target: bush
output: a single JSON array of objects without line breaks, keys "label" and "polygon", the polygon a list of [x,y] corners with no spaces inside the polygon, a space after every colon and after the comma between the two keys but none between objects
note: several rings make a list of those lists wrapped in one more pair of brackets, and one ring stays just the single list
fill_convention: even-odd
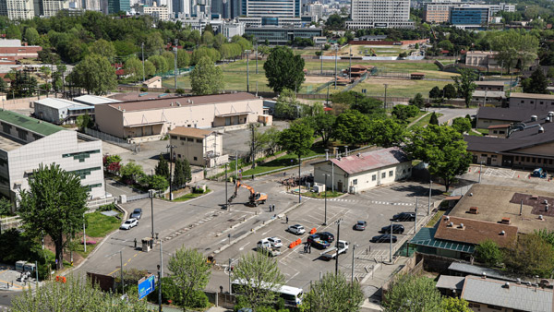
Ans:
[{"label": "bush", "polygon": [[186,305],[190,308],[204,308],[208,306],[209,302],[207,295],[202,291],[200,289],[199,291],[195,291],[190,302]]},{"label": "bush", "polygon": [[110,203],[112,204],[103,205],[98,208],[97,209],[96,211],[102,212],[107,211],[111,211],[115,209],[117,209],[115,205],[116,204]]},{"label": "bush", "polygon": [[176,93],[179,95],[184,95],[186,93],[184,89],[180,88],[178,88],[177,90],[176,88]]},{"label": "bush", "polygon": [[171,93],[170,89],[168,88],[166,88],[164,92],[165,93]]},{"label": "bush", "polygon": [[140,90],[142,92],[147,92],[148,90],[148,88],[146,87],[141,87]]}]

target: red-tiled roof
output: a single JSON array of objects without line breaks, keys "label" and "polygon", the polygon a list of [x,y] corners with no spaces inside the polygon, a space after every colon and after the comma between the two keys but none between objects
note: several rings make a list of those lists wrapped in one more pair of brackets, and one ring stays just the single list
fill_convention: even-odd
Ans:
[{"label": "red-tiled roof", "polygon": [[124,75],[124,71],[123,69],[119,69],[117,70],[116,71],[116,75],[119,76]]},{"label": "red-tiled roof", "polygon": [[330,161],[348,174],[354,174],[401,163],[409,161],[407,154],[401,149],[397,147],[393,147],[374,151],[372,151],[355,155],[344,157],[340,159],[331,159]]},{"label": "red-tiled roof", "polygon": [[[497,243],[500,247],[505,248],[512,247],[515,243],[517,238],[518,228],[510,225],[498,223],[475,220],[450,216],[443,216],[439,224],[434,238],[456,242],[468,243],[476,245],[485,240],[489,239]],[[453,226],[449,226],[452,222]]]}]

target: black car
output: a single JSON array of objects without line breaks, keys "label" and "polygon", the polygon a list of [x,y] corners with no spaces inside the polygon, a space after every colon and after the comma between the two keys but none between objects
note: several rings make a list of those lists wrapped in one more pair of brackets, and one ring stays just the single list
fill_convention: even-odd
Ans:
[{"label": "black car", "polygon": [[130,216],[130,218],[133,218],[138,220],[141,219],[142,213],[142,209],[140,208],[136,208]]},{"label": "black car", "polygon": [[392,219],[394,221],[414,221],[416,217],[415,213],[413,212],[402,212],[393,216]]},{"label": "black car", "polygon": [[331,243],[334,241],[334,236],[332,233],[328,232],[319,232],[321,233],[316,233],[309,236],[307,240],[310,243],[314,240],[318,238],[324,241]]},{"label": "black car", "polygon": [[[393,234],[403,234],[403,233],[405,229],[403,225],[399,224],[395,224],[393,225],[392,226],[392,230]],[[382,227],[381,230],[382,233],[390,233],[391,231],[391,225],[387,225],[389,226]]]},{"label": "black car", "polygon": [[[391,239],[391,234],[381,234],[383,235],[378,235],[373,237],[370,241],[370,242],[377,243],[389,243]],[[392,236],[392,242],[395,243],[397,242],[397,237],[393,235]]]}]

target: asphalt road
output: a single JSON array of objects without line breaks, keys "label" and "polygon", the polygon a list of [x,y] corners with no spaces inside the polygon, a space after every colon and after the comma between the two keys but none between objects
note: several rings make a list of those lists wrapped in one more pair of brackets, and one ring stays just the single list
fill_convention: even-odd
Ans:
[{"label": "asphalt road", "polygon": [[478,114],[477,113],[478,108],[462,109],[440,108],[436,108],[438,109],[431,109],[437,113],[443,114],[444,115],[438,118],[440,124],[446,123],[450,124],[452,119],[459,117],[465,117],[468,113],[470,116]]}]

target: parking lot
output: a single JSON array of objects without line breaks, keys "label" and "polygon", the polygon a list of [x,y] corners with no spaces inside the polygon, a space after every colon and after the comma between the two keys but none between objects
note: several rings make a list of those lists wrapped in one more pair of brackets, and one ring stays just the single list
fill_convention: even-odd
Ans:
[{"label": "parking lot", "polygon": [[[322,251],[312,247],[311,253],[306,253],[302,244],[289,250],[288,245],[299,238],[306,243],[311,228],[316,228],[318,232],[330,232],[334,235],[336,240],[339,233],[337,221],[340,220],[340,235],[338,239],[350,242],[350,248],[347,253],[339,256],[339,269],[350,278],[352,273],[352,255],[354,251],[354,277],[361,280],[370,275],[372,269],[377,263],[389,261],[390,253],[390,243],[370,243],[372,236],[379,235],[380,228],[391,224],[390,220],[393,215],[400,212],[414,212],[416,200],[418,201],[418,223],[420,228],[424,223],[428,205],[428,186],[411,182],[405,182],[387,186],[380,187],[370,191],[355,195],[346,195],[340,198],[327,199],[327,225],[323,225],[325,220],[325,200],[303,197],[303,205],[287,214],[289,221],[287,225],[284,217],[270,224],[236,244],[216,255],[219,263],[227,263],[230,257],[235,262],[243,253],[254,251],[258,241],[264,238],[275,236],[279,237],[283,242],[282,253],[277,259],[280,267],[286,278],[286,284],[307,289],[310,282],[318,279],[321,274],[335,271],[335,261],[325,261],[319,258]],[[398,248],[413,234],[414,221],[409,222],[400,222],[405,226],[404,234],[393,234],[398,237],[398,242],[394,244],[394,251]],[[302,235],[296,235],[287,231],[287,226],[295,224],[300,224],[306,229],[306,233]],[[353,228],[358,220],[368,221],[365,231],[357,231]],[[442,191],[437,188],[433,194],[432,201],[442,198]],[[294,197],[288,193],[280,196]]]}]

